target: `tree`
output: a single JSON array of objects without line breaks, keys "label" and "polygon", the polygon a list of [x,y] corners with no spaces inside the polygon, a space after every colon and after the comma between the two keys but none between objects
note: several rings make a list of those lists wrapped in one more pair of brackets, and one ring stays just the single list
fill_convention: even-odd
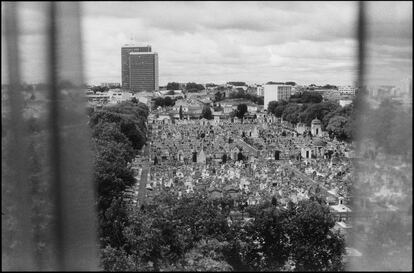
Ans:
[{"label": "tree", "polygon": [[125,189],[134,183],[133,173],[128,164],[136,154],[136,149],[140,149],[145,142],[146,128],[145,123],[148,113],[148,108],[142,103],[125,102],[115,106],[110,107],[106,107],[102,110],[91,113],[89,123],[92,129],[93,143],[93,148],[96,157],[95,164],[95,182],[97,186],[97,192],[99,228],[99,233],[103,247],[110,245],[114,247],[119,247],[123,245],[125,241],[122,232],[126,223],[126,211],[122,196]]},{"label": "tree", "polygon": [[174,100],[170,97],[165,97],[164,100],[164,105],[167,106],[173,106],[175,104]]},{"label": "tree", "polygon": [[331,102],[320,102],[322,103],[317,103],[309,104],[309,106],[303,111],[301,111],[300,116],[301,121],[307,124],[307,125],[311,125],[311,121],[316,118],[323,121],[325,116],[334,111],[339,107],[340,107],[339,104]]},{"label": "tree", "polygon": [[174,90],[170,90],[164,95],[173,96],[175,94]]},{"label": "tree", "polygon": [[103,86],[105,87],[99,86],[94,86],[90,88],[94,93],[99,92],[107,92],[109,89],[109,87]]},{"label": "tree", "polygon": [[179,87],[179,83],[175,82],[169,82],[167,85],[167,90],[176,90],[180,89]]},{"label": "tree", "polygon": [[222,93],[218,91],[218,92],[215,93],[215,102],[223,100],[223,96],[224,97]]},{"label": "tree", "polygon": [[[255,218],[253,230],[253,239],[257,241],[262,242],[259,249],[254,252],[262,252],[261,263],[256,262],[258,266],[257,270],[264,271],[279,271],[287,261],[290,253],[288,236],[286,235],[287,227],[286,229],[287,213],[274,206],[269,201],[262,206],[262,210],[259,210],[258,215],[255,215]],[[253,263],[253,269],[255,267]]]},{"label": "tree", "polygon": [[290,98],[291,103],[292,102],[303,103],[318,103],[322,102],[323,98],[321,95],[315,92],[313,92],[305,91],[305,92],[292,95]]},{"label": "tree", "polygon": [[201,84],[197,84],[193,82],[190,82],[186,84],[186,90],[189,92],[197,92],[201,91],[205,89],[203,85]]},{"label": "tree", "polygon": [[287,232],[290,239],[290,253],[293,260],[298,271],[338,271],[343,270],[342,258],[345,253],[345,242],[343,237],[337,232],[331,230],[335,223],[334,219],[330,213],[329,209],[326,205],[322,205],[315,201],[308,200],[299,202],[295,210],[289,212],[287,227]]},{"label": "tree", "polygon": [[326,128],[330,135],[337,137],[338,140],[346,140],[350,139],[350,135],[349,137],[347,130],[346,132],[346,127],[349,119],[342,116],[334,116],[329,120],[329,124]]},{"label": "tree", "polygon": [[96,154],[95,167],[95,182],[97,186],[98,202],[99,234],[102,239],[103,246],[110,244],[113,246],[119,246],[123,244],[123,239],[119,232],[122,224],[125,220],[125,215],[123,212],[123,207],[120,200],[116,201],[123,193],[127,186],[131,186],[134,182],[133,174],[131,169],[127,165],[133,156],[132,147],[126,144],[112,141],[96,139],[93,146]]},{"label": "tree", "polygon": [[213,117],[210,107],[206,105],[206,106],[203,107],[201,117],[209,120],[213,119]]},{"label": "tree", "polygon": [[297,124],[299,121],[299,114],[301,111],[301,106],[300,106],[297,104],[287,104],[283,112],[282,116],[283,120],[285,120],[294,124]]},{"label": "tree", "polygon": [[245,82],[231,81],[232,82],[227,82],[228,85],[239,86],[246,86],[246,83]]},{"label": "tree", "polygon": [[276,196],[272,196],[272,201],[271,202],[273,206],[277,207],[278,204]]},{"label": "tree", "polygon": [[162,98],[163,97],[158,97],[154,99],[154,103],[155,107],[159,107],[157,106],[163,107],[174,106],[175,102],[172,98],[167,96],[168,97]]},{"label": "tree", "polygon": [[328,84],[327,84],[323,86],[322,85],[321,89],[338,89],[337,86]]},{"label": "tree", "polygon": [[179,117],[181,121],[183,118],[183,110],[181,105],[180,104],[179,113]]},{"label": "tree", "polygon": [[227,156],[228,155],[224,154],[222,156],[222,162],[224,165],[227,161]]},{"label": "tree", "polygon": [[283,100],[281,101],[270,101],[268,107],[268,112],[272,113],[273,114],[278,117],[281,117],[285,109],[288,104],[288,102]]},{"label": "tree", "polygon": [[137,104],[138,104],[139,101],[138,101],[136,97],[133,97],[131,100],[132,103]]},{"label": "tree", "polygon": [[232,267],[224,260],[224,256],[221,252],[223,247],[227,242],[220,242],[216,239],[204,239],[196,244],[196,246],[186,253],[182,260],[175,264],[170,267],[165,268],[165,270],[172,271],[231,271]]},{"label": "tree", "polygon": [[243,119],[244,115],[247,113],[247,109],[248,109],[246,104],[239,104],[237,107],[237,109],[236,116],[241,119]]},{"label": "tree", "polygon": [[267,111],[270,113],[274,114],[275,112],[275,110],[279,103],[276,101],[270,101],[268,105]]}]

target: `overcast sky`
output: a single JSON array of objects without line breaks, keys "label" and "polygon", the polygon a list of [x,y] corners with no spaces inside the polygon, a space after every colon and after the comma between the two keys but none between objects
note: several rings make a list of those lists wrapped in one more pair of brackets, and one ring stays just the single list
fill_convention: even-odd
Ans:
[{"label": "overcast sky", "polygon": [[[294,81],[300,84],[352,84],[356,77],[356,63],[357,43],[355,38],[357,9],[357,2],[81,2],[84,72],[86,82],[97,84],[104,82],[121,82],[121,46],[135,37],[135,41],[150,44],[159,57],[159,85],[164,85],[171,81],[208,83],[224,83],[228,81],[244,81],[252,83],[264,83],[268,81]],[[369,55],[371,78],[377,83],[392,84],[412,74],[412,2],[368,2],[370,25],[369,29],[371,45],[368,51]],[[23,36],[21,42],[24,76],[28,82],[35,81],[38,75],[44,75],[40,59],[44,58],[40,52],[44,45],[35,26],[41,24],[40,16],[36,14],[36,3],[32,2],[22,11],[23,25]]]},{"label": "overcast sky", "polygon": [[[176,2],[82,2],[84,17],[83,21],[86,71],[87,78],[97,83],[108,81],[120,82],[121,73],[120,47],[134,36],[136,41],[150,44],[159,56],[159,76],[161,85],[171,81],[186,82],[190,81],[223,83],[229,81],[243,81],[261,83],[269,81],[294,81],[305,84],[315,83],[350,84],[355,80],[357,43],[355,38],[357,9],[357,2]],[[412,58],[412,2],[398,3],[374,3],[370,7],[370,18],[376,27],[373,35],[377,44],[371,53],[376,61],[374,65],[379,68],[375,71],[377,78],[394,80],[411,74]]]}]

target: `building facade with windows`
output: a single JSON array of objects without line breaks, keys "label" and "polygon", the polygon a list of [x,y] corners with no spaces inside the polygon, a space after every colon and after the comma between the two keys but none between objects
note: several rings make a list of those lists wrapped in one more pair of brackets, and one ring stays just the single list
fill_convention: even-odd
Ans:
[{"label": "building facade with windows", "polygon": [[[146,90],[149,91],[158,90],[158,54],[152,51],[151,45],[144,46],[136,44],[126,44],[121,49],[121,59],[122,81],[122,89],[137,92]],[[131,60],[134,63],[131,65]]]},{"label": "building facade with windows", "polygon": [[341,95],[355,95],[357,89],[356,87],[348,86],[342,86],[338,87],[338,90]]},{"label": "building facade with windows", "polygon": [[289,99],[291,95],[292,86],[288,85],[287,85],[266,84],[264,87],[263,91],[264,95],[264,109],[268,110],[267,109],[268,105],[270,101],[274,101],[289,100]]},{"label": "building facade with windows", "polygon": [[159,88],[158,83],[158,54],[154,52],[131,52],[129,56],[129,87],[130,91],[134,92],[149,91],[158,91]]}]

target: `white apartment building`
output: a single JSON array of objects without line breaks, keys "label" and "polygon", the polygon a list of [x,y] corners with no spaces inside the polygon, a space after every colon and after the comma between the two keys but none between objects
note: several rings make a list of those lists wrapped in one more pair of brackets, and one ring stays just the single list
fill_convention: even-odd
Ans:
[{"label": "white apartment building", "polygon": [[258,87],[257,85],[257,96],[264,96],[264,87],[259,85]]},{"label": "white apartment building", "polygon": [[352,103],[352,100],[348,99],[342,99],[338,101],[340,106],[343,107]]},{"label": "white apartment building", "polygon": [[357,89],[356,87],[348,86],[340,86],[339,85],[338,90],[341,95],[355,95],[355,93]]},{"label": "white apartment building", "polygon": [[281,85],[267,84],[265,85],[264,86],[264,109],[267,110],[268,105],[270,101],[274,101],[289,100],[290,96],[291,96],[292,86],[290,85]]},{"label": "white apartment building", "polygon": [[131,92],[124,92],[119,89],[115,89],[107,92],[109,96],[109,103],[113,104],[120,103],[124,101],[127,101],[132,99],[133,95]]}]

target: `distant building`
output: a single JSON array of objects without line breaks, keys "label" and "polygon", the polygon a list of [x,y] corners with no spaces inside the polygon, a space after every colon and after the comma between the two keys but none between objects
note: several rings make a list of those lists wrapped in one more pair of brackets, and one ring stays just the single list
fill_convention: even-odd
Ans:
[{"label": "distant building", "polygon": [[131,52],[129,58],[130,72],[130,81],[129,86],[131,91],[135,92],[146,91],[158,91],[158,53],[144,52],[143,53],[137,52]]},{"label": "distant building", "polygon": [[258,87],[257,85],[257,96],[264,96],[264,87],[259,85]]},{"label": "distant building", "polygon": [[125,89],[129,89],[130,80],[129,77],[130,75],[129,70],[129,56],[131,52],[151,52],[151,46],[147,45],[148,46],[142,46],[135,44],[125,44],[121,49],[121,60],[122,80],[122,88]]},{"label": "distant building", "polygon": [[109,97],[109,103],[111,104],[115,104],[131,100],[133,94],[130,92],[124,92],[119,89],[115,89],[107,92],[107,93]]},{"label": "distant building", "polygon": [[348,99],[342,99],[338,101],[340,106],[343,107],[352,103],[352,100]]},{"label": "distant building", "polygon": [[122,88],[125,90],[129,90],[135,92],[158,90],[158,54],[155,52],[151,52],[151,46],[141,46],[133,44],[129,45],[126,45],[121,48],[122,76]]},{"label": "distant building", "polygon": [[356,87],[348,86],[340,86],[339,88],[338,86],[338,90],[341,95],[355,95],[355,93],[357,89]]},{"label": "distant building", "polygon": [[292,86],[288,85],[269,84],[265,84],[267,85],[264,85],[264,108],[267,110],[268,105],[270,101],[274,101],[289,100],[289,99],[291,95]]},{"label": "distant building", "polygon": [[121,86],[121,84],[119,83],[111,82],[113,83],[109,82],[105,82],[107,83],[101,83],[100,86],[103,87],[107,87],[111,89],[112,88],[120,88]]},{"label": "distant building", "polygon": [[95,92],[97,93],[92,92],[88,92],[86,95],[88,102],[89,106],[102,106],[108,104],[110,101],[110,94],[109,96],[108,92]]}]

